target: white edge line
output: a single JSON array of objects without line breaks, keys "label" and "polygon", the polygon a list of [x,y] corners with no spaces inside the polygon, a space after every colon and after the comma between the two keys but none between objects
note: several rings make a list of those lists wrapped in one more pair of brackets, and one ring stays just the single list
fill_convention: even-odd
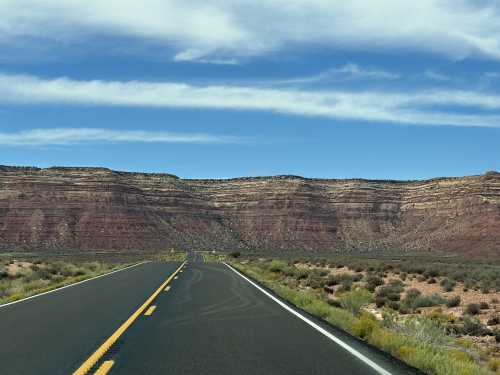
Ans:
[{"label": "white edge line", "polygon": [[231,266],[224,262],[224,264],[237,274],[262,292],[285,309],[297,317],[302,320],[315,329],[350,353],[382,375],[392,375],[391,373],[384,369],[361,353],[347,344],[343,341],[326,330],[306,317],[299,313],[264,289]]},{"label": "white edge line", "polygon": [[71,284],[54,289],[41,293],[37,294],[18,300],[0,305],[0,308],[6,307],[12,305],[19,303],[38,297],[59,291],[63,289],[75,286],[81,284],[103,277],[122,271],[150,262],[151,261],[146,261],[135,264],[116,270],[100,275]]}]

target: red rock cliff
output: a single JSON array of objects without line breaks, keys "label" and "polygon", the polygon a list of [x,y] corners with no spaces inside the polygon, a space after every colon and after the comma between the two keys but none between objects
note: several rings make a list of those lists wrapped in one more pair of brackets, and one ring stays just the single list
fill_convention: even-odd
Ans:
[{"label": "red rock cliff", "polygon": [[478,255],[500,255],[500,174],[492,171],[484,175],[459,178],[441,178],[423,181],[326,180],[286,176],[221,180],[184,180],[172,175],[116,172],[99,168],[44,168],[0,167],[0,247],[4,249],[128,250],[182,248],[231,250],[235,249],[332,251],[347,250],[431,250]]}]

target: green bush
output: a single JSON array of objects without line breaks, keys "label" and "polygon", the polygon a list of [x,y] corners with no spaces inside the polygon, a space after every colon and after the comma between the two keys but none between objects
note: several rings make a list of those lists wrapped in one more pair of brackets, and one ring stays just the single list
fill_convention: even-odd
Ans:
[{"label": "green bush", "polygon": [[370,314],[366,312],[363,312],[360,317],[353,325],[351,329],[351,333],[356,336],[365,339],[371,335],[374,331],[380,328],[380,323]]},{"label": "green bush", "polygon": [[451,292],[455,288],[456,284],[457,283],[447,278],[444,278],[440,283],[440,284],[445,292]]},{"label": "green bush", "polygon": [[377,287],[382,285],[384,284],[384,280],[376,275],[371,274],[366,276],[366,287],[369,291],[374,292]]},{"label": "green bush", "polygon": [[479,336],[484,336],[492,334],[492,332],[484,326],[481,322],[476,319],[473,319],[465,315],[462,320],[463,323],[462,328],[458,330],[459,333],[464,335]]},{"label": "green bush", "polygon": [[447,300],[440,296],[436,294],[430,295],[422,295],[420,291],[416,289],[410,289],[407,294],[403,302],[405,306],[410,309],[415,310],[422,307],[428,307],[437,306],[443,304],[447,302]]},{"label": "green bush", "polygon": [[398,279],[397,281],[393,280],[387,285],[383,286],[378,289],[377,294],[378,297],[382,297],[388,299],[386,300],[395,301],[399,301],[401,297],[401,294],[404,290],[402,284]]},{"label": "green bush", "polygon": [[375,303],[378,308],[385,306],[388,300],[384,297],[376,296],[375,299]]},{"label": "green bush", "polygon": [[307,278],[309,274],[309,272],[307,270],[303,269],[297,269],[295,272],[295,278],[298,280],[302,280]]},{"label": "green bush", "polygon": [[365,289],[356,289],[349,292],[342,294],[339,298],[340,303],[343,308],[349,311],[355,315],[359,315],[361,308],[365,305],[371,302],[373,297],[371,293]]},{"label": "green bush", "polygon": [[282,272],[287,266],[288,265],[284,262],[279,260],[272,260],[269,266],[269,270],[272,272],[277,273]]},{"label": "green bush", "polygon": [[447,300],[446,305],[450,308],[459,306],[461,303],[461,297],[459,296],[454,296]]},{"label": "green bush", "polygon": [[353,281],[349,279],[344,279],[346,280],[343,280],[338,290],[340,292],[347,292],[351,290],[353,285]]},{"label": "green bush", "polygon": [[318,289],[323,288],[325,281],[319,276],[315,274],[311,273],[304,281],[305,286],[306,286],[310,287],[314,289]]},{"label": "green bush", "polygon": [[469,303],[471,304],[468,304],[465,310],[465,313],[469,315],[476,315],[480,313],[481,309],[479,304],[473,303]]}]

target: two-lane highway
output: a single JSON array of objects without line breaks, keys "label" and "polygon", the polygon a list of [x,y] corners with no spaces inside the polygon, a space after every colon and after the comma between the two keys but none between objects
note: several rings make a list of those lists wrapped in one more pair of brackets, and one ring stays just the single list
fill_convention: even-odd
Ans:
[{"label": "two-lane highway", "polygon": [[[218,374],[347,374],[360,375],[383,374],[404,375],[413,373],[380,353],[338,332],[332,332],[351,349],[346,349],[283,307],[226,265],[196,261],[192,259],[156,297],[89,373],[93,373],[100,367],[99,374]],[[36,299],[0,309],[0,329],[7,334],[0,344],[1,374],[71,374],[136,311],[180,264],[147,264]],[[316,321],[324,329],[332,331],[329,327]]]},{"label": "two-lane highway", "polygon": [[98,345],[114,332],[160,284],[179,266],[180,262],[170,263],[147,263],[80,284],[8,306],[0,307],[0,375],[46,375],[70,374],[95,350]]}]

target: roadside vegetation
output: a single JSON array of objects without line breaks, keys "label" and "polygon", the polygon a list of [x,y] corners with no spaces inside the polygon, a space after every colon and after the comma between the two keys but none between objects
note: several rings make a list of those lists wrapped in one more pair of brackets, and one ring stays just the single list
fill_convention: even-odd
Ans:
[{"label": "roadside vegetation", "polygon": [[220,262],[225,261],[228,257],[232,259],[234,258],[238,258],[242,255],[241,254],[240,252],[232,252],[229,254],[213,251],[202,251],[198,253],[203,257],[203,258],[205,262]]},{"label": "roadside vegetation", "polygon": [[77,282],[112,271],[127,266],[128,264],[105,263],[96,261],[90,262],[74,262],[59,260],[50,260],[32,259],[20,260],[10,257],[0,257],[0,304],[7,303]]},{"label": "roadside vegetation", "polygon": [[186,260],[187,256],[187,252],[172,249],[167,251],[158,253],[153,255],[151,258],[152,261],[162,262],[175,261],[182,261]]},{"label": "roadside vegetation", "polygon": [[238,269],[267,286],[280,296],[297,306],[358,337],[428,374],[443,375],[485,375],[500,374],[500,267],[492,262],[488,264],[464,264],[447,260],[443,263],[421,259],[400,259],[384,260],[349,257],[339,257],[328,259],[303,259],[273,260],[261,258],[249,259],[229,255],[228,260]]}]

